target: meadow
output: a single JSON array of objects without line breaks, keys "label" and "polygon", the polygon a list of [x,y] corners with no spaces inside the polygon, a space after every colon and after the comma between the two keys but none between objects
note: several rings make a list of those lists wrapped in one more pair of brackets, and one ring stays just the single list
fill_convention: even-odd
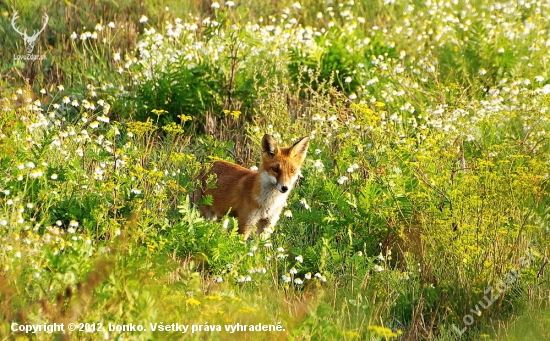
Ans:
[{"label": "meadow", "polygon": [[[496,1],[489,2],[470,0],[185,1],[165,0],[60,2],[11,0],[0,2],[0,339],[5,340],[461,340],[550,340],[550,53],[550,3],[543,0]],[[200,172],[210,161],[225,159],[255,169],[260,159],[260,140],[267,132],[285,146],[307,135],[311,140],[302,175],[272,235],[243,240],[232,217],[215,222],[204,220],[190,200]],[[17,326],[79,323],[75,331],[24,333]],[[39,32],[46,12],[49,19],[30,53],[39,57],[26,59],[28,48],[19,32]]]}]

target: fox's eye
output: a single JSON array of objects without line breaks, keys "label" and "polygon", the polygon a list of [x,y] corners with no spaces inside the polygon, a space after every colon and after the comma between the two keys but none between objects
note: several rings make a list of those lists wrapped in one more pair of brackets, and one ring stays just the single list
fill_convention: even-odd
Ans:
[{"label": "fox's eye", "polygon": [[296,169],[295,171],[295,168],[291,168],[290,172],[293,173],[295,173]]},{"label": "fox's eye", "polygon": [[279,168],[277,167],[272,167],[273,172],[278,173],[279,172]]}]

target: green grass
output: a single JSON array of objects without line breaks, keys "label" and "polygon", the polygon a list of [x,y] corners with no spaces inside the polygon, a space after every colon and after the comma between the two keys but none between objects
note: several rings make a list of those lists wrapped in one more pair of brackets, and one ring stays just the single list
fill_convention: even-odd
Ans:
[{"label": "green grass", "polygon": [[[294,2],[236,1],[234,6],[210,6],[201,1],[96,2],[88,4],[28,2],[0,3],[0,32],[3,36],[0,87],[0,205],[0,338],[31,339],[36,336],[12,331],[12,325],[82,322],[96,332],[41,333],[37,339],[107,339],[383,340],[549,340],[548,316],[549,188],[550,165],[549,58],[546,52],[549,8],[541,1],[529,0],[521,4],[426,3],[412,0],[339,2],[328,5],[315,1]],[[204,221],[190,200],[203,165],[220,157],[252,168],[260,158],[260,140],[267,132],[285,146],[306,135],[312,138],[301,178],[274,232],[266,241],[258,237],[243,242],[232,217],[216,222]],[[46,56],[40,61],[14,60],[12,56],[24,53],[23,39],[10,27],[14,10],[19,11],[18,25],[32,33],[44,11],[51,17],[46,30],[39,36],[33,53]],[[146,332],[109,330],[109,324],[142,325]],[[237,324],[277,329],[271,332],[231,331]],[[151,331],[152,325],[179,325],[188,331]]]}]

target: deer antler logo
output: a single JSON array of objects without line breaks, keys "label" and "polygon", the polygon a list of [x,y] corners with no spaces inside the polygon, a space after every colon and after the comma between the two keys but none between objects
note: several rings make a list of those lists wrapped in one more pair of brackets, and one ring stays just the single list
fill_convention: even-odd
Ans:
[{"label": "deer antler logo", "polygon": [[44,30],[49,20],[48,14],[44,14],[43,18],[44,22],[44,24],[41,30],[37,32],[38,31],[34,30],[34,33],[30,36],[27,35],[27,29],[25,29],[22,33],[15,25],[15,23],[18,17],[18,12],[16,11],[13,16],[11,22],[12,26],[16,32],[20,34],[23,37],[26,49],[27,54],[31,54],[33,52],[37,38]]}]

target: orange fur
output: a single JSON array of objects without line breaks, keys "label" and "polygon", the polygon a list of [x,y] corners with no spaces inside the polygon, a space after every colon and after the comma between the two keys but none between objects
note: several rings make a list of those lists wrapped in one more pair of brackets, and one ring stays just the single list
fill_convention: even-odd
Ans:
[{"label": "orange fur", "polygon": [[217,219],[227,214],[238,217],[239,231],[247,239],[255,226],[260,233],[267,227],[272,228],[278,220],[282,209],[285,205],[289,194],[300,174],[300,170],[306,155],[309,144],[309,137],[305,137],[290,147],[278,147],[274,138],[269,135],[265,135],[262,140],[262,162],[257,172],[235,164],[223,161],[215,161],[209,172],[217,175],[216,188],[204,190],[204,195],[213,195],[213,205],[200,207],[202,215],[211,219]]}]

